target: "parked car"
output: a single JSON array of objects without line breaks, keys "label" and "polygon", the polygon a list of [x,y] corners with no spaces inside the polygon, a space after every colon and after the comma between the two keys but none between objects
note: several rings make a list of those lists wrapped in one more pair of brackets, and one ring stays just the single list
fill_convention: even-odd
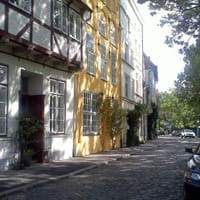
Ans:
[{"label": "parked car", "polygon": [[181,136],[181,134],[179,130],[173,130],[172,132],[172,136]]},{"label": "parked car", "polygon": [[195,133],[190,129],[183,129],[181,132],[181,137],[187,138],[185,137],[195,138]]},{"label": "parked car", "polygon": [[186,167],[184,173],[184,200],[195,200],[200,199],[200,143],[197,148],[195,150],[187,148],[186,151],[193,154],[189,159],[187,162]]}]

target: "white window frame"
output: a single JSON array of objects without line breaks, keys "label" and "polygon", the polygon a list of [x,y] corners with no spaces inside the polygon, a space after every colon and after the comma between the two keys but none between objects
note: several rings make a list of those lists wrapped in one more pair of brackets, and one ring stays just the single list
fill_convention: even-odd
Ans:
[{"label": "white window frame", "polygon": [[74,38],[79,41],[81,40],[81,35],[82,37],[81,31],[82,33],[82,29],[81,26],[82,28],[81,16],[76,12],[72,9],[70,9],[69,12],[69,24],[70,36]]},{"label": "white window frame", "polygon": [[106,46],[104,44],[100,43],[99,46],[100,54],[100,58],[101,74],[101,79],[107,81],[107,61]]},{"label": "white window frame", "polygon": [[93,93],[89,91],[84,91],[84,96],[83,115],[83,135],[98,135],[99,125],[99,113],[98,109],[97,104],[98,97],[96,93]]},{"label": "white window frame", "polygon": [[61,0],[54,0],[53,3],[53,24],[54,28],[55,28],[65,33],[69,32],[68,31],[67,25],[68,21],[68,8],[66,4]]},{"label": "white window frame", "polygon": [[65,134],[65,122],[66,110],[65,106],[66,102],[65,103],[66,96],[65,98],[66,91],[65,93],[66,87],[66,83],[63,81],[51,78],[50,81],[50,133],[57,134]]},{"label": "white window frame", "polygon": [[116,85],[117,81],[115,80],[117,79],[116,74],[116,53],[113,51],[111,51],[111,78],[112,84]]},{"label": "white window frame", "polygon": [[87,72],[92,75],[95,75],[96,71],[95,66],[95,59],[94,44],[94,40],[93,36],[89,33],[87,33],[86,40],[86,48],[87,64]]},{"label": "white window frame", "polygon": [[26,12],[30,13],[31,12],[31,8],[32,0],[9,0],[9,3],[25,11]]},{"label": "white window frame", "polygon": [[1,95],[0,96],[0,136],[6,136],[7,134],[7,125],[8,107],[8,67],[5,65],[0,64],[0,92],[1,90],[0,94],[2,94],[3,91],[3,95]]}]

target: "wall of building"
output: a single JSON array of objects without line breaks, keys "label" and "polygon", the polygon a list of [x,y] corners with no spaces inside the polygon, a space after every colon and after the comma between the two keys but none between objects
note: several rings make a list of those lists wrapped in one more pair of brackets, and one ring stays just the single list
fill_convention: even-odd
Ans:
[{"label": "wall of building", "polygon": [[[84,91],[89,91],[98,94],[103,93],[103,98],[110,97],[116,99],[120,104],[120,98],[121,94],[120,89],[121,85],[120,78],[121,73],[120,70],[120,46],[119,38],[120,40],[119,29],[119,9],[118,0],[110,1],[110,5],[106,5],[106,1],[85,0],[85,1],[92,11],[92,17],[91,21],[85,24],[85,33],[89,33],[93,36],[94,40],[95,64],[95,74],[92,75],[87,72],[87,68],[86,53],[84,56],[84,70],[76,75],[76,92],[77,90],[76,98],[77,106],[76,121],[75,138],[74,142],[75,146],[75,155],[86,155],[92,153],[101,151],[104,149],[108,149],[112,148],[111,140],[110,136],[106,131],[102,129],[102,124],[99,120],[99,129],[97,135],[83,135],[83,95]],[[106,50],[106,56],[107,80],[101,80],[101,73],[99,43],[105,44]],[[116,52],[116,60],[117,80],[116,85],[111,83],[111,59],[110,52],[112,51]],[[99,32],[99,19],[100,17],[104,18],[106,27],[105,36],[102,36]],[[113,45],[110,41],[110,27],[114,25],[115,29],[115,44]],[[118,147],[120,144],[120,140],[118,140],[117,145]],[[84,51],[85,53],[86,48],[85,46]]]},{"label": "wall of building", "polygon": [[[39,94],[45,96],[44,121],[44,143],[45,145],[44,150],[49,150],[48,158],[53,160],[57,160],[66,159],[72,157],[73,145],[73,132],[74,128],[73,124],[74,110],[74,77],[70,74],[65,72],[50,68],[44,65],[42,65],[2,53],[0,53],[0,64],[8,66],[8,110],[7,131],[7,135],[4,137],[0,137],[0,169],[7,169],[11,164],[15,162],[18,156],[18,146],[17,137],[19,110],[19,95],[21,88],[21,73],[29,73],[33,74],[31,82],[31,88],[29,88],[32,92],[32,94]],[[49,122],[50,118],[50,101],[49,94],[50,88],[49,79],[52,78],[62,80],[66,83],[66,110],[65,135],[52,135],[50,132]]]}]

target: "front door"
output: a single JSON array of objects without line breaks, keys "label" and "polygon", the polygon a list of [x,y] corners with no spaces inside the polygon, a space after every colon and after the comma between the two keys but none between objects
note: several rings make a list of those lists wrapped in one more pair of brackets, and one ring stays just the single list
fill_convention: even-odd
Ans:
[{"label": "front door", "polygon": [[[25,73],[26,75],[25,80],[27,81],[22,81],[22,90],[20,93],[20,115],[24,117],[32,117],[42,122],[43,124],[44,118],[44,97],[46,96],[39,94],[31,94],[33,89],[34,93],[35,92],[37,87],[35,87],[31,90],[34,87],[30,85],[38,84],[38,82],[33,83],[33,80],[38,80],[43,78],[39,75],[38,75],[31,73]],[[36,142],[32,142],[28,148],[32,149],[35,153],[32,157],[32,159],[38,162],[44,162],[44,128],[42,125],[41,127],[32,137],[34,138],[29,138],[33,141],[37,141]],[[37,93],[41,93],[41,89],[37,91],[39,92]],[[22,80],[24,80],[24,78],[22,73]],[[36,78],[34,77],[39,76]]]}]

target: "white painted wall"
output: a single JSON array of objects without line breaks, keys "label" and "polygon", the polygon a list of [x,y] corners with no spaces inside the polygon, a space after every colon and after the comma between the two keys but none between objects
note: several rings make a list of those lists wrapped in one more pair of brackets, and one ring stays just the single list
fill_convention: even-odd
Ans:
[{"label": "white painted wall", "polygon": [[[10,164],[14,161],[14,157],[17,155],[16,142],[17,124],[17,119],[19,112],[19,97],[21,74],[21,70],[27,70],[27,71],[41,75],[43,79],[43,85],[39,81],[34,87],[38,94],[38,86],[41,91],[41,94],[45,95],[45,111],[44,109],[45,117],[44,125],[45,139],[45,150],[50,150],[49,154],[49,158],[55,160],[59,160],[66,159],[72,157],[73,141],[73,119],[74,97],[74,82],[73,77],[68,73],[54,69],[48,67],[12,56],[6,54],[0,53],[0,63],[8,66],[8,92],[9,90],[8,99],[8,132],[7,137],[0,137],[0,170],[8,168]],[[49,84],[50,77],[57,79],[62,80],[66,82],[66,123],[65,130],[66,134],[59,136],[53,136],[50,134],[49,119],[50,118],[49,107],[50,103],[49,92],[50,91]],[[34,88],[32,91],[34,92]]]}]

